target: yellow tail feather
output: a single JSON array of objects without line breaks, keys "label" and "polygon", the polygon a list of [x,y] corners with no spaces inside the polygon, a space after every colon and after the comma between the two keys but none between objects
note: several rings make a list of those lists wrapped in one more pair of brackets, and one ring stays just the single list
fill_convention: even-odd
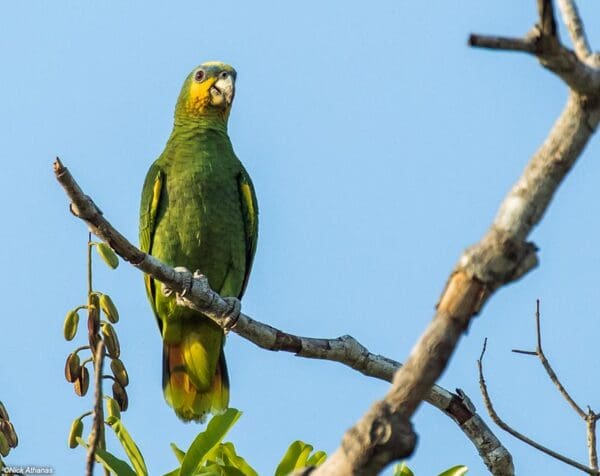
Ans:
[{"label": "yellow tail feather", "polygon": [[[191,346],[188,338],[176,345],[163,344],[163,388],[166,401],[172,407],[179,418],[186,422],[192,420],[200,422],[204,422],[208,413],[219,414],[227,409],[229,402],[229,381],[224,354],[222,348],[215,371],[209,385],[201,385],[207,380],[198,374],[198,361],[203,352],[198,352],[197,341]],[[190,353],[194,354],[194,359],[190,360]]]}]

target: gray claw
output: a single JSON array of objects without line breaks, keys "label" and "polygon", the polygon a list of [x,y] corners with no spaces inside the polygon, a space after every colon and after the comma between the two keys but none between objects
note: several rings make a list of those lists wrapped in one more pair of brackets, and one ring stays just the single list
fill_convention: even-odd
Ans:
[{"label": "gray claw", "polygon": [[229,304],[229,310],[226,312],[224,329],[226,333],[230,331],[237,323],[241,312],[241,304],[240,300],[234,297],[223,297],[224,301]]},{"label": "gray claw", "polygon": [[[182,296],[185,296],[186,292],[190,289],[192,281],[192,275],[190,271],[186,268],[182,266],[174,267],[174,270],[181,273],[184,273],[185,287]],[[165,297],[169,297],[176,293],[172,288],[165,284],[161,282],[161,292]],[[177,295],[178,305],[179,303],[179,296]]]}]

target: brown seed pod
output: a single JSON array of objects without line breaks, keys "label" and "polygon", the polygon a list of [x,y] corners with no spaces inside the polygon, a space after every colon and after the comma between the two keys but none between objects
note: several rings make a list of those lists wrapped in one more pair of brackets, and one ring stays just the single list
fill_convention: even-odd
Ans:
[{"label": "brown seed pod", "polygon": [[0,419],[4,420],[8,420],[10,419],[7,411],[5,407],[1,401],[0,402]]},{"label": "brown seed pod", "polygon": [[15,448],[18,444],[18,437],[12,423],[8,421],[2,421],[0,424],[0,431],[6,439],[10,448]]},{"label": "brown seed pod", "polygon": [[128,407],[128,398],[127,394],[125,390],[118,382],[113,382],[112,389],[113,397],[119,405],[121,411],[126,411]]},{"label": "brown seed pod", "polygon": [[75,393],[79,396],[83,396],[87,393],[89,386],[89,373],[86,367],[81,367],[81,373],[77,379],[74,383],[74,387]]},{"label": "brown seed pod", "polygon": [[115,378],[120,384],[121,386],[125,387],[129,384],[128,374],[124,365],[122,361],[118,358],[112,360],[110,366],[112,371]]},{"label": "brown seed pod", "polygon": [[6,436],[2,433],[0,431],[0,455],[4,457],[8,456],[8,455],[10,451],[10,447],[7,440]]},{"label": "brown seed pod", "polygon": [[74,352],[69,354],[66,361],[65,366],[65,377],[67,381],[71,383],[75,382],[81,373],[80,360],[79,355]]},{"label": "brown seed pod", "polygon": [[111,324],[104,322],[101,326],[101,330],[108,354],[113,359],[119,358],[120,354],[120,347],[118,339],[116,332]]}]

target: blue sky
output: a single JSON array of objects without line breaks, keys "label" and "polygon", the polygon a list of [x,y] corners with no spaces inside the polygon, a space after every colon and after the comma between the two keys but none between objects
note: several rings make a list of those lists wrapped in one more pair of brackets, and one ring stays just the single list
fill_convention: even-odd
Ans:
[{"label": "blue sky", "polygon": [[[447,276],[463,248],[479,239],[493,217],[500,201],[549,130],[566,99],[566,87],[528,56],[473,50],[465,45],[469,32],[521,35],[535,22],[535,2],[463,0],[458,2],[307,2],[252,1],[104,2],[1,2],[0,7],[0,139],[3,168],[0,184],[5,224],[0,239],[2,314],[1,396],[19,432],[20,445],[8,458],[10,463],[52,465],[58,474],[83,474],[84,452],[65,447],[70,420],[91,406],[91,400],[77,398],[62,377],[65,356],[74,346],[61,338],[64,312],[85,300],[85,226],[69,214],[65,196],[52,177],[51,162],[58,154],[116,227],[136,242],[139,195],[146,170],[163,148],[171,128],[173,107],[183,79],[195,65],[214,58],[233,64],[239,72],[236,98],[229,131],[236,151],[254,179],[261,210],[258,252],[243,309],[253,317],[298,334],[327,337],[352,334],[372,351],[403,361],[430,318]],[[545,351],[576,400],[600,410],[597,392],[598,276],[600,217],[598,141],[593,140],[532,237],[540,248],[541,266],[520,282],[498,292],[473,323],[440,383],[450,389],[461,387],[481,411],[475,362],[485,336],[489,338],[486,366],[489,387],[499,413],[522,432],[580,461],[586,461],[585,427],[560,398],[535,359],[510,354],[510,348],[533,348],[535,298],[541,298]],[[343,433],[388,386],[336,364],[263,351],[233,334],[226,347],[232,385],[232,405],[245,412],[229,437],[261,474],[269,474],[290,442],[300,438],[323,450],[334,451]],[[122,316],[118,331],[131,381],[125,423],[142,448],[152,474],[161,474],[175,467],[169,442],[185,447],[200,428],[182,424],[163,401],[160,381],[162,344],[137,271],[124,265],[114,272],[97,265],[96,288],[113,296]],[[474,449],[450,419],[424,404],[414,419],[420,445],[409,463],[418,475],[429,475],[455,464],[467,464],[474,475],[486,473]],[[571,475],[575,472],[495,430],[514,456],[518,474]],[[596,1],[579,2],[590,28],[600,12]],[[600,44],[600,29],[590,29],[592,44]]]}]

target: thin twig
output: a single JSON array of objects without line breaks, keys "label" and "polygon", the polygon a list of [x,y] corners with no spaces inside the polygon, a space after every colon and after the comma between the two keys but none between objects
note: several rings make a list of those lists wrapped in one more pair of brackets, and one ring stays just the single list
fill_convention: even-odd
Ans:
[{"label": "thin twig", "polygon": [[596,425],[598,418],[598,414],[595,414],[588,405],[588,412],[586,420],[587,438],[588,449],[589,457],[589,463],[592,468],[598,470],[597,441],[596,438]]},{"label": "thin twig", "polygon": [[479,373],[479,383],[485,406],[492,420],[501,428],[516,438],[544,453],[584,472],[596,476],[600,473],[594,468],[588,467],[554,451],[538,443],[515,430],[503,421],[496,412],[491,401],[488,391],[483,372],[483,358],[486,351],[487,343],[487,339],[485,339],[480,357],[477,362]]},{"label": "thin twig", "polygon": [[497,50],[526,52],[532,54],[536,54],[536,43],[528,39],[510,37],[494,36],[490,35],[470,34],[468,41],[468,46]]},{"label": "thin twig", "polygon": [[102,384],[102,372],[104,357],[104,341],[100,340],[97,346],[94,359],[95,365],[95,398],[93,426],[90,436],[86,464],[86,476],[92,476],[96,451],[98,447],[102,446],[104,425],[103,407]]},{"label": "thin twig", "polygon": [[573,409],[582,419],[587,420],[588,415],[574,400],[570,395],[559,379],[548,360],[543,351],[541,334],[540,313],[540,302],[539,298],[536,302],[536,311],[535,315],[536,323],[536,330],[537,346],[536,353],[548,375],[550,379],[555,385],[562,396]]},{"label": "thin twig", "polygon": [[585,61],[591,56],[592,52],[586,35],[584,26],[576,5],[573,0],[559,0],[558,3],[566,26],[574,47],[576,53],[580,60]]},{"label": "thin twig", "polygon": [[539,354],[535,351],[529,351],[514,349],[512,349],[512,352],[515,353],[527,355],[536,356]]}]

